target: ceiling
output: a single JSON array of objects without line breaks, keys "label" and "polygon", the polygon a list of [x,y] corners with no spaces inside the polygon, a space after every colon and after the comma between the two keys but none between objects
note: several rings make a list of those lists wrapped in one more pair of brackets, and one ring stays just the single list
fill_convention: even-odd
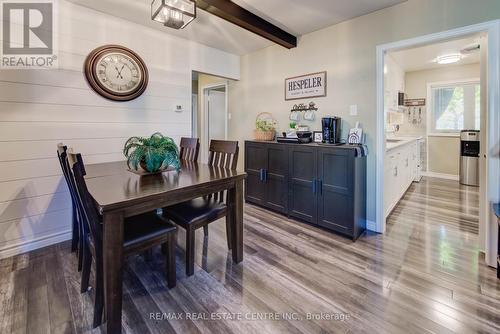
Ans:
[{"label": "ceiling", "polygon": [[479,63],[480,61],[480,52],[477,52],[469,54],[462,54],[463,58],[459,62],[446,65],[437,64],[434,60],[440,56],[460,53],[460,50],[467,46],[478,42],[480,37],[479,35],[474,35],[467,38],[457,39],[445,42],[437,43],[415,48],[408,49],[394,52],[390,52],[391,57],[395,60],[402,69],[406,72],[437,68],[441,68],[447,66],[461,65]]},{"label": "ceiling", "polygon": [[[165,27],[158,23],[151,20],[150,8],[151,0],[68,0],[71,2],[159,30],[212,47],[239,55],[246,54],[274,44],[269,41],[201,10],[197,11],[198,17],[183,30],[176,30]],[[403,2],[408,0],[270,0],[232,0],[237,4],[258,15],[288,32],[298,36],[359,16]]]}]

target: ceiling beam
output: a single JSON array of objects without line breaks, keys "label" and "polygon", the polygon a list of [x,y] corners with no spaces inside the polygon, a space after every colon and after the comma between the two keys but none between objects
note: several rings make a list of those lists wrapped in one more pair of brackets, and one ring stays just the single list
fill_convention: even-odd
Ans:
[{"label": "ceiling beam", "polygon": [[223,19],[249,31],[287,48],[289,49],[297,47],[297,37],[292,35],[271,23],[243,8],[229,0],[195,0],[197,7]]}]

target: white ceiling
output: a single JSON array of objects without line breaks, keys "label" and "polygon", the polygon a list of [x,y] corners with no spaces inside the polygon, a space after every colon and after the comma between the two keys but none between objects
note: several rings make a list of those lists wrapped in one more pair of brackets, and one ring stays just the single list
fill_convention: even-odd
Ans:
[{"label": "white ceiling", "polygon": [[[68,0],[74,3],[106,13],[171,34],[239,55],[246,54],[266,47],[273,44],[269,41],[212,15],[202,10],[197,10],[198,17],[183,30],[176,30],[165,27],[158,23],[151,20],[150,8],[151,0]],[[288,32],[298,36],[359,16],[403,2],[408,0],[271,0],[232,0],[237,4],[262,17]]]},{"label": "white ceiling", "polygon": [[462,59],[456,63],[445,65],[436,64],[435,59],[440,56],[459,53],[465,47],[479,41],[479,35],[475,35],[466,38],[458,39],[445,42],[437,43],[415,48],[408,49],[394,52],[390,52],[391,57],[400,65],[405,72],[407,72],[437,68],[441,68],[445,66],[472,64],[480,62],[480,53],[464,54]]}]

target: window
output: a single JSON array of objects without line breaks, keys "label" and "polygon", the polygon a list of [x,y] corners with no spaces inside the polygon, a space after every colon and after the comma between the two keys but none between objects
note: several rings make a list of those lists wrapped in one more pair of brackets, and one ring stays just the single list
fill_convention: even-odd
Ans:
[{"label": "window", "polygon": [[480,124],[480,84],[477,82],[471,82],[441,85],[431,85],[430,91],[431,95],[430,108],[430,133],[457,133],[465,129],[474,129],[479,130]]}]

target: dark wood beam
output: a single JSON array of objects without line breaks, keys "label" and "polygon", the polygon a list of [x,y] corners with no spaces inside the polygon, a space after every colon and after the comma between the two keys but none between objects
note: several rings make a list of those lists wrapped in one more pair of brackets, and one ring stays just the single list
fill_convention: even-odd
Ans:
[{"label": "dark wood beam", "polygon": [[289,49],[297,46],[297,38],[271,23],[241,7],[229,0],[195,0],[198,8],[206,11],[225,20],[267,39],[272,41]]}]

